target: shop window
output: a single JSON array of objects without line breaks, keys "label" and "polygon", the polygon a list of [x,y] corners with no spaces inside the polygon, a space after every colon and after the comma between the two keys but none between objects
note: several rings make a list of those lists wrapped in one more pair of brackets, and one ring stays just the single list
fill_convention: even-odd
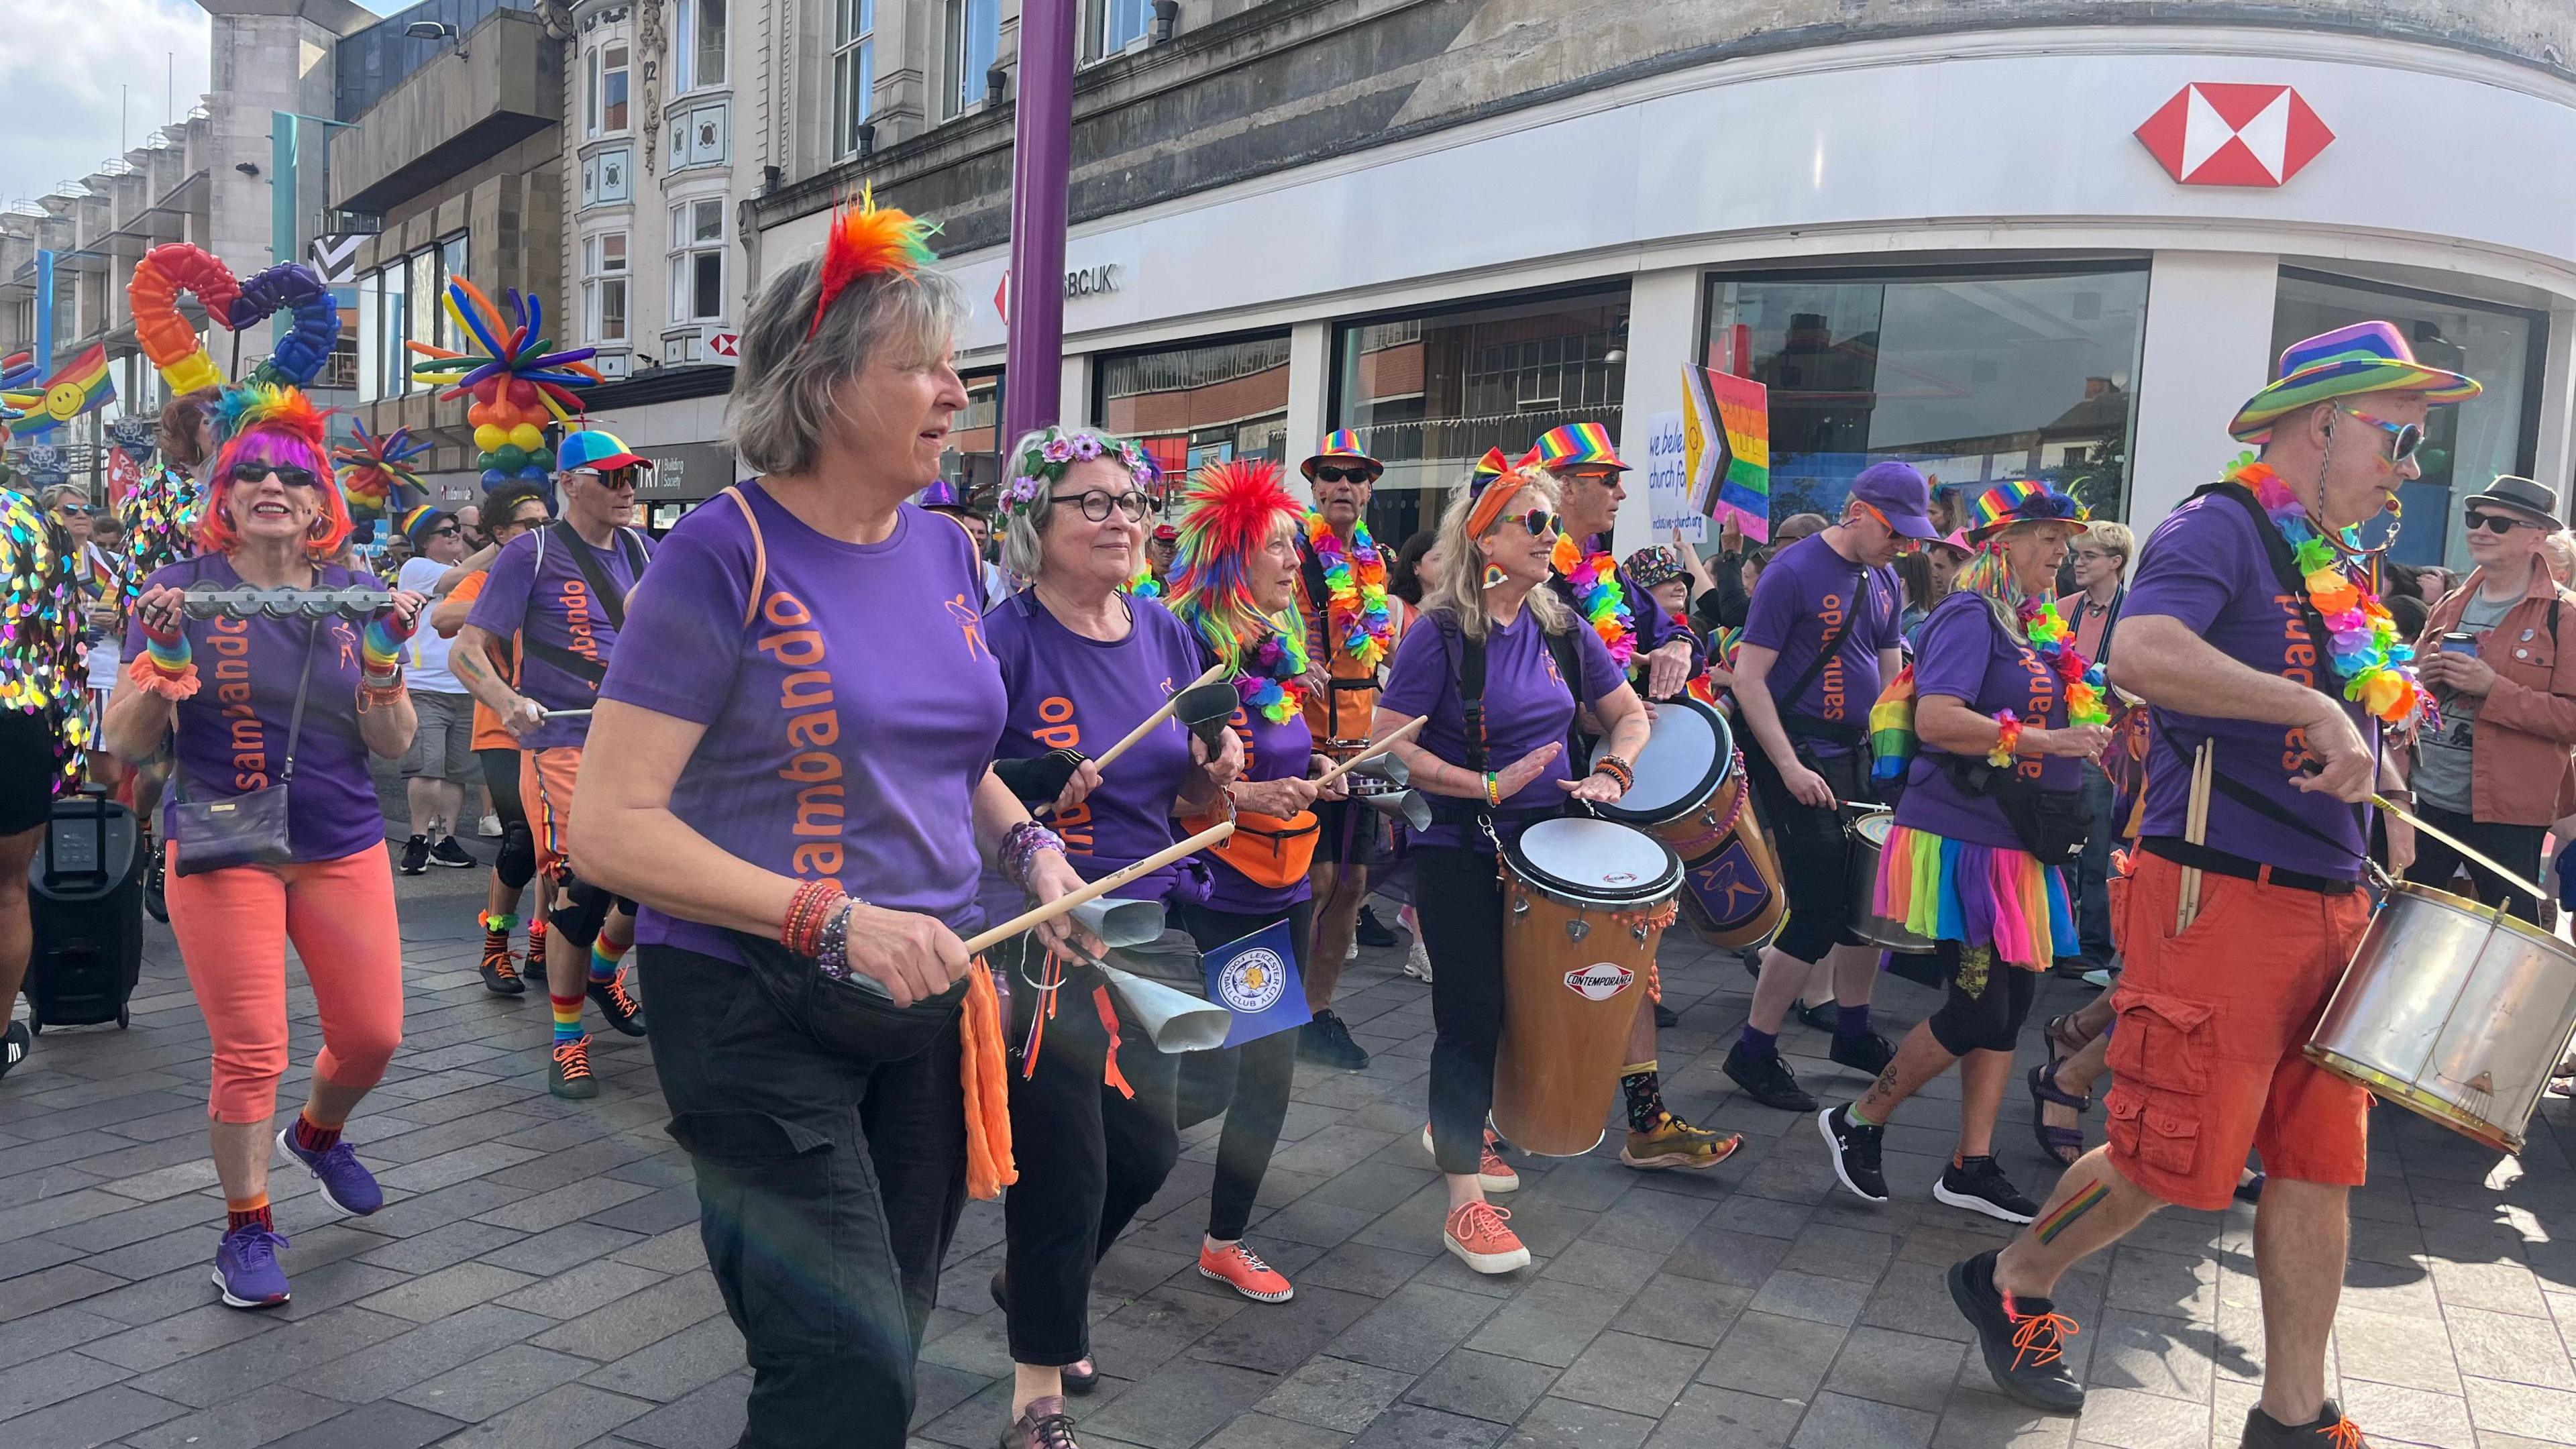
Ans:
[{"label": "shop window", "polygon": [[858,127],[867,120],[871,110],[874,79],[874,0],[836,0],[833,69],[833,115],[832,144],[834,157],[853,156],[859,149]]},{"label": "shop window", "polygon": [[1151,27],[1152,11],[1149,0],[1086,0],[1085,58],[1095,60],[1115,56],[1145,37]]},{"label": "shop window", "polygon": [[1254,457],[1285,461],[1290,348],[1288,334],[1281,333],[1170,349],[1103,356],[1096,369],[1094,414],[1109,434],[1139,438],[1167,475],[1174,477],[1207,462]]},{"label": "shop window", "polygon": [[960,488],[961,492],[981,491],[989,495],[1000,481],[1000,452],[1013,440],[1002,436],[1003,373],[999,369],[962,376],[969,404],[952,418],[948,449],[941,459],[941,476]]},{"label": "shop window", "polygon": [[597,344],[622,344],[628,340],[627,309],[629,281],[627,233],[621,231],[595,234],[583,240],[583,288],[588,341]]},{"label": "shop window", "polygon": [[679,0],[674,35],[673,85],[675,94],[725,85],[727,77],[727,0]]},{"label": "shop window", "polygon": [[724,200],[720,197],[683,202],[671,209],[671,319],[675,324],[719,319],[723,314],[724,290]]},{"label": "shop window", "polygon": [[[2537,441],[2537,390],[2547,326],[2545,315],[2498,305],[2476,303],[2357,279],[2283,268],[2275,302],[2272,357],[2296,340],[2366,320],[2390,320],[2405,334],[2417,358],[2433,366],[2463,372],[2483,384],[2482,395],[2458,406],[2434,408],[2428,417],[2426,441],[2418,453],[2421,477],[2400,487],[2404,519],[2393,555],[2404,563],[2469,568],[2460,500],[2481,490],[2499,474],[2529,475],[2534,467]],[[2364,530],[2374,543],[2384,536],[2376,523]]]},{"label": "shop window", "polygon": [[[438,243],[435,249],[437,260],[436,291],[442,298],[449,283],[457,278],[470,278],[469,234],[459,233]],[[466,351],[472,344],[455,318],[442,303],[437,310],[437,346]]]},{"label": "shop window", "polygon": [[1625,284],[1570,294],[1498,301],[1453,310],[1344,324],[1336,331],[1333,427],[1354,429],[1386,468],[1372,499],[1370,526],[1377,535],[1395,542],[1436,522],[1443,500],[1436,493],[1463,484],[1477,458],[1496,446],[1515,458],[1545,432],[1566,423],[1599,422],[1618,437],[1624,396],[1628,293]]},{"label": "shop window", "polygon": [[1706,365],[1763,382],[1769,388],[1772,521],[1807,512],[1838,517],[1853,477],[1875,460],[1900,459],[1918,466],[1942,488],[1974,490],[1984,483],[2019,477],[2045,478],[2081,498],[2096,518],[2125,518],[2130,445],[2148,276],[2144,262],[2107,266],[1849,276],[1825,273],[1711,278]]},{"label": "shop window", "polygon": [[954,118],[982,104],[986,94],[986,75],[998,53],[999,0],[945,0],[945,53],[949,82],[943,97],[942,118]]},{"label": "shop window", "polygon": [[586,135],[593,137],[625,131],[629,124],[629,45],[620,39],[595,48],[589,53],[588,90],[584,111]]}]

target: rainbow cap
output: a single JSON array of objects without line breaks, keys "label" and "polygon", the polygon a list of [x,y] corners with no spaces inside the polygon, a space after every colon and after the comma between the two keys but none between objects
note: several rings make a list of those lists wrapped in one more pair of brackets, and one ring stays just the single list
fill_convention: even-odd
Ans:
[{"label": "rainbow cap", "polygon": [[1604,425],[1597,423],[1574,423],[1549,430],[1539,438],[1522,461],[1555,470],[1572,467],[1593,466],[1628,471],[1630,467],[1617,455]]},{"label": "rainbow cap", "polygon": [[2247,401],[2229,425],[2230,435],[2244,442],[2268,441],[2272,423],[2292,411],[2335,398],[2377,392],[2419,392],[2433,405],[2454,404],[2479,395],[2482,385],[2465,375],[2419,363],[2394,323],[2369,320],[2292,343],[2281,355],[2278,378]]},{"label": "rainbow cap", "polygon": [[560,472],[589,471],[603,473],[629,467],[653,468],[651,461],[635,454],[616,436],[600,429],[585,429],[571,432],[564,438],[557,452],[557,467]]}]

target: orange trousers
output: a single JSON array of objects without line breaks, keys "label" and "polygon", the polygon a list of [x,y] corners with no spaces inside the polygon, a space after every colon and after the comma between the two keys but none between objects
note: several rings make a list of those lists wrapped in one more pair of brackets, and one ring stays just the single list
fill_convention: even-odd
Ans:
[{"label": "orange trousers", "polygon": [[209,1116],[228,1123],[257,1123],[274,1115],[277,1085],[290,1060],[285,948],[291,939],[314,991],[324,1044],[313,1067],[317,1078],[345,1088],[364,1089],[378,1082],[401,1040],[403,1007],[402,960],[390,862],[382,843],[338,860],[273,866],[243,866],[184,877],[176,873],[177,843],[165,888],[171,926],[213,1042]]}]

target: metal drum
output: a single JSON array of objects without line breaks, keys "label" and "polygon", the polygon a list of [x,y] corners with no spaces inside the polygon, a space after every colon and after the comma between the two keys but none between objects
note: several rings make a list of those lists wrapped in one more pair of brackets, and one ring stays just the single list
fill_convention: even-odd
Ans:
[{"label": "metal drum", "polygon": [[2576,1026],[2576,949],[2537,928],[2470,900],[2414,884],[2400,884],[2376,914],[2304,1051],[2320,1067],[2501,1152],[2519,1153],[2527,1125]]},{"label": "metal drum", "polygon": [[1877,914],[1875,901],[1883,851],[1894,825],[1893,810],[1878,810],[1859,816],[1846,827],[1854,843],[1849,884],[1852,917],[1851,932],[1866,944],[1903,954],[1931,953],[1936,943],[1907,929],[1902,922]]},{"label": "metal drum", "polygon": [[1515,1145],[1540,1155],[1573,1156],[1590,1151],[1601,1139],[1638,1004],[1647,995],[1659,941],[1681,883],[1682,863],[1663,842],[1628,826],[1596,819],[1556,818],[1536,822],[1503,849],[1505,1010],[1496,1062],[1492,1115],[1495,1128]]},{"label": "metal drum", "polygon": [[[1634,765],[1636,781],[1617,804],[1593,807],[1604,818],[1637,827],[1671,847],[1686,867],[1681,910],[1696,936],[1725,950],[1762,942],[1775,931],[1786,908],[1775,863],[1746,805],[1744,772],[1726,715],[1703,702],[1685,698],[1656,704],[1652,732]],[[1607,740],[1593,746],[1596,760]]]}]

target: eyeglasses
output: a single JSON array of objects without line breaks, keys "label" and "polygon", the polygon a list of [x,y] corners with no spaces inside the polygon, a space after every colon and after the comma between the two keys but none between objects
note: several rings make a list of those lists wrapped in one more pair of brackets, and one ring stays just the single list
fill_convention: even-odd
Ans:
[{"label": "eyeglasses", "polygon": [[2415,456],[2425,439],[2425,429],[2419,424],[2394,422],[2352,409],[2340,407],[2336,410],[2389,434],[2387,460],[2393,464],[2405,462]]},{"label": "eyeglasses", "polygon": [[1521,515],[1519,520],[1532,537],[1542,537],[1558,530],[1559,524],[1558,515],[1546,509],[1532,509]]},{"label": "eyeglasses", "polygon": [[2507,514],[2471,511],[2464,517],[2467,528],[2471,530],[2486,529],[2500,535],[2508,534],[2517,527],[2541,527],[2533,521]]},{"label": "eyeglasses", "polygon": [[1320,482],[1349,482],[1361,484],[1373,484],[1381,475],[1382,469],[1374,465],[1351,468],[1345,468],[1328,465],[1318,465],[1314,471],[1314,478]]},{"label": "eyeglasses", "polygon": [[1091,522],[1103,522],[1109,518],[1113,509],[1124,513],[1129,520],[1141,522],[1150,508],[1150,501],[1143,492],[1132,490],[1114,496],[1104,491],[1093,490],[1077,495],[1049,495],[1049,502],[1078,506],[1083,516]]},{"label": "eyeglasses", "polygon": [[301,467],[277,465],[259,461],[245,461],[235,465],[231,475],[235,482],[257,483],[273,476],[285,487],[310,490],[320,487],[320,481],[314,473]]},{"label": "eyeglasses", "polygon": [[2119,556],[2107,550],[2078,548],[2073,551],[2073,558],[2088,561],[2102,561]]}]

